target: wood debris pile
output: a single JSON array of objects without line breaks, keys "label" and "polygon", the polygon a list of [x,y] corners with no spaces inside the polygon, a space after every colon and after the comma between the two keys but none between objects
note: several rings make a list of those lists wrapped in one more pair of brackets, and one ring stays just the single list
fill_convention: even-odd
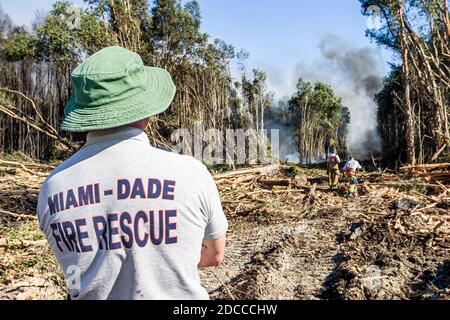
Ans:
[{"label": "wood debris pile", "polygon": [[411,177],[416,178],[422,181],[429,183],[436,183],[441,186],[450,185],[450,163],[443,163],[439,164],[430,164],[411,166],[403,167],[401,170],[406,173]]},{"label": "wood debris pile", "polygon": [[[325,170],[293,170],[288,166],[280,166],[277,170],[269,167],[248,169],[216,176],[229,219],[242,228],[232,228],[234,242],[226,265],[219,270],[225,274],[219,280],[220,285],[211,290],[214,298],[279,299],[385,299],[434,298],[445,299],[450,297],[450,237],[450,194],[442,181],[418,183],[412,178],[392,173],[374,172],[361,175],[360,196],[355,200],[345,198],[343,183],[338,190],[332,191],[327,188]],[[258,233],[253,252],[242,254],[238,239],[253,233]],[[235,265],[241,265],[237,271]]]},{"label": "wood debris pile", "polygon": [[[417,169],[404,169],[401,174],[390,172],[371,172],[360,175],[359,198],[346,199],[342,180],[338,190],[329,190],[325,170],[291,165],[275,165],[249,168],[214,175],[230,225],[225,262],[220,268],[200,271],[202,282],[214,299],[406,299],[410,298],[443,299],[450,297],[450,225],[449,214],[450,194],[447,180],[442,168],[426,166],[427,177]],[[43,236],[38,227],[35,212],[39,187],[53,167],[30,162],[0,160],[0,254],[1,258],[0,279],[0,298],[12,299],[65,298],[64,281]]]},{"label": "wood debris pile", "polygon": [[[54,167],[49,165],[41,164],[32,162],[14,161],[0,159],[0,217],[4,218],[6,216],[14,217],[18,219],[35,219],[35,210],[40,187],[44,180]],[[0,229],[5,225],[1,224]]]},{"label": "wood debris pile", "polygon": [[0,289],[0,299],[62,299],[66,298],[65,286],[61,272],[39,228],[36,216],[36,208],[40,185],[53,168],[53,166],[35,163],[28,159],[19,161],[0,159]]}]

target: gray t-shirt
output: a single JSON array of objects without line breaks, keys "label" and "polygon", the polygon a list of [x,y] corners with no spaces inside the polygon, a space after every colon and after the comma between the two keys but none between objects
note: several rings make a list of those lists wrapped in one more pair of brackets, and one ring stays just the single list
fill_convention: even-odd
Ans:
[{"label": "gray t-shirt", "polygon": [[55,169],[42,186],[39,196],[38,213],[40,225],[66,277],[69,293],[72,299],[209,299],[208,294],[200,283],[197,267],[200,260],[202,240],[216,240],[226,233],[228,224],[222,209],[218,192],[212,177],[204,165],[191,157],[178,155],[151,147],[145,132],[136,128],[128,126],[89,134],[86,145],[70,158]]}]

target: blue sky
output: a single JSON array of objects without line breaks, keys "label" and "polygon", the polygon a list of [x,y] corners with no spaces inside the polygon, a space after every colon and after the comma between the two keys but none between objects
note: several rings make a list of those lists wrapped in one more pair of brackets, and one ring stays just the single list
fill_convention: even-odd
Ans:
[{"label": "blue sky", "polygon": [[335,34],[345,38],[357,45],[371,44],[365,36],[366,24],[366,17],[361,15],[359,1],[355,0],[281,0],[277,1],[269,0],[225,0],[221,1],[213,0],[200,0],[203,13],[203,30],[215,37],[219,37],[237,46],[246,48],[255,58],[267,61],[282,61],[294,59],[298,57],[311,58],[317,54],[317,46],[321,38],[329,34]]},{"label": "blue sky", "polygon": [[[314,65],[320,62],[320,55],[319,44],[323,39],[337,38],[347,46],[356,48],[369,47],[378,50],[365,35],[367,18],[361,15],[359,0],[281,0],[277,1],[269,0],[200,0],[203,19],[202,29],[213,38],[220,38],[233,45],[238,49],[243,48],[250,52],[249,69],[258,68],[268,71],[269,83],[276,87],[290,87],[286,90],[274,88],[275,90],[287,92],[293,88],[297,75],[293,74],[300,64]],[[37,10],[49,10],[52,0],[0,0],[2,7],[13,19],[18,24],[30,25]],[[388,53],[380,50],[381,58],[380,64],[384,73],[387,69],[387,61],[391,59]],[[83,0],[71,0],[75,5],[83,5]],[[279,92],[280,96],[286,92]]]},{"label": "blue sky", "polygon": [[[259,68],[264,70],[268,73],[269,85],[280,97],[293,92],[301,64],[309,69],[322,62],[321,52],[318,45],[325,39],[335,39],[346,47],[355,49],[367,47],[379,52],[380,57],[379,64],[380,73],[385,74],[388,70],[388,61],[392,60],[391,54],[379,48],[364,35],[367,28],[367,18],[361,14],[361,8],[358,0],[245,0],[200,0],[203,18],[202,29],[214,38],[218,37],[233,45],[238,49],[243,48],[250,52],[249,68]],[[315,80],[328,81],[325,76]]]}]

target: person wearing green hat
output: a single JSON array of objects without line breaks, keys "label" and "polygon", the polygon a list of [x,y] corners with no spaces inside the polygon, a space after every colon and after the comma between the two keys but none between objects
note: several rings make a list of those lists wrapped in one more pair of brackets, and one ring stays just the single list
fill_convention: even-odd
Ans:
[{"label": "person wearing green hat", "polygon": [[200,284],[198,268],[216,266],[222,262],[228,225],[214,180],[204,165],[191,157],[174,154],[151,147],[144,131],[151,116],[164,112],[172,102],[176,89],[169,73],[163,69],[144,66],[140,55],[120,47],[108,47],[90,56],[72,72],[73,94],[65,108],[61,129],[70,132],[87,132],[87,142],[81,149],[55,169],[44,182],[40,190],[37,209],[40,226],[67,280],[67,288],[71,299],[188,299],[209,299],[208,294]]}]

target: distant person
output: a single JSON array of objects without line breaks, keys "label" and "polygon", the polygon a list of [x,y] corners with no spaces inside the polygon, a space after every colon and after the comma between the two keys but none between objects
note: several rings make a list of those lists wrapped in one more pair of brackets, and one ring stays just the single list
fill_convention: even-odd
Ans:
[{"label": "distant person", "polygon": [[328,156],[327,157],[327,166],[328,180],[330,188],[333,189],[338,185],[339,179],[339,165],[341,161],[334,147],[332,147]]},{"label": "distant person", "polygon": [[88,132],[86,144],[70,158],[55,169],[41,187],[38,204],[39,223],[66,278],[71,300],[129,300],[134,299],[155,300],[206,300],[210,298],[200,282],[198,268],[220,265],[224,256],[225,240],[228,224],[222,208],[218,191],[211,175],[203,164],[191,157],[174,154],[152,147],[144,130],[148,126],[150,117],[165,111],[175,96],[175,86],[169,73],[165,69],[146,67],[138,54],[119,47],[108,47],[92,55],[74,70],[71,78],[75,94],[67,103],[62,129],[69,132]]},{"label": "distant person", "polygon": [[350,159],[345,165],[343,169],[345,175],[348,180],[347,189],[347,196],[351,198],[357,197],[356,196],[357,191],[356,187],[358,183],[357,175],[357,171],[362,169],[362,167],[358,161],[353,157],[351,155]]}]

